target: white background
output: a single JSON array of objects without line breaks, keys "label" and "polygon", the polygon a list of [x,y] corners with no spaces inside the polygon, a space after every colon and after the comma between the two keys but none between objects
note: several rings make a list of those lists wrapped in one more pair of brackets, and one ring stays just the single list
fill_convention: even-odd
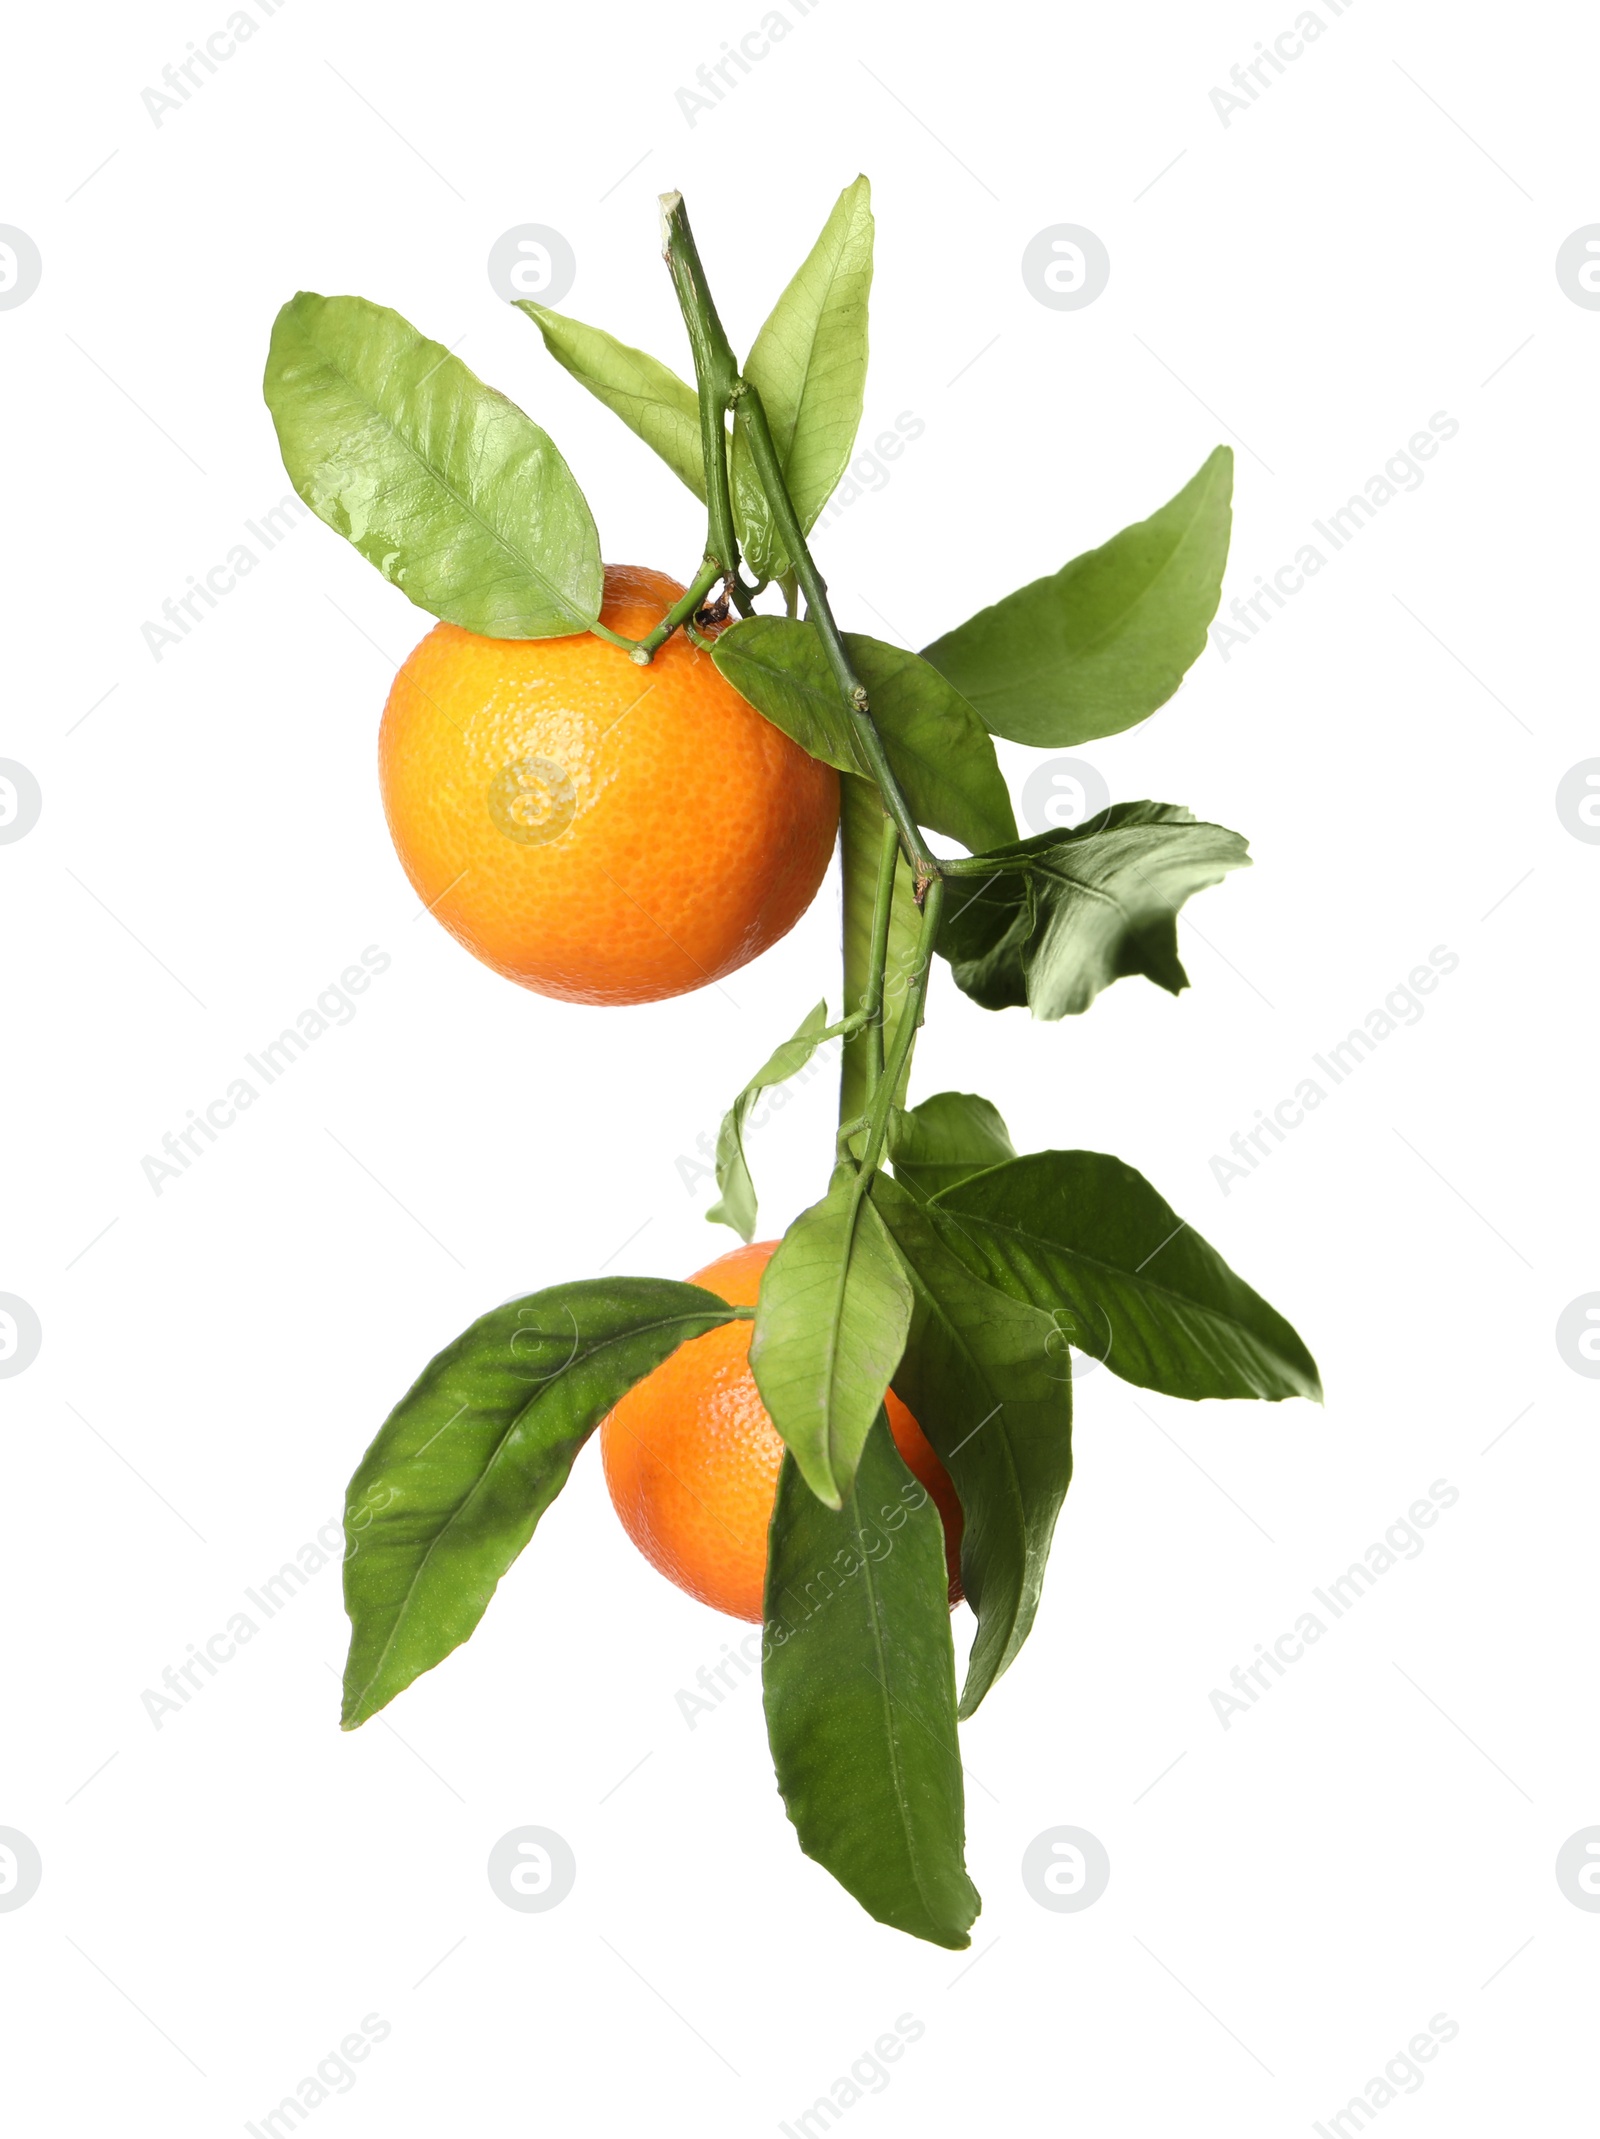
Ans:
[{"label": "white background", "polygon": [[[1600,1816],[1593,1692],[1595,1389],[1557,1354],[1557,1314],[1600,1283],[1586,1133],[1596,850],[1557,819],[1556,782],[1599,748],[1592,658],[1595,315],[1557,287],[1557,245],[1600,215],[1592,149],[1596,28],[1576,7],[1525,10],[1513,40],[1482,10],[1359,1],[1225,128],[1209,92],[1294,19],[1284,4],[929,14],[825,0],[692,128],[674,94],[763,12],[291,3],[157,128],[140,98],[227,10],[186,3],[31,14],[10,30],[0,217],[36,240],[43,283],[1,320],[7,687],[1,750],[41,783],[38,828],[0,853],[10,1044],[1,1286],[37,1310],[43,1350],[0,1389],[5,1685],[0,1815],[43,1854],[39,1893],[0,1921],[6,2088],[18,2129],[217,2135],[262,2118],[369,2012],[392,2029],[313,2132],[764,2132],[795,2118],[904,2012],[926,2031],[843,2127],[1292,2134],[1336,2113],[1437,2013],[1460,2032],[1376,2123],[1413,2134],[1582,2129],[1600,1928],[1556,1887],[1557,1847]],[[773,1788],[753,1682],[690,1731],[674,1696],[741,1631],[666,1586],[618,1530],[592,1449],[470,1644],[354,1737],[335,1728],[345,1624],[332,1565],[158,1731],[140,1699],[330,1518],[371,1432],[432,1351],[507,1294],[608,1268],[683,1276],[728,1244],[676,1164],[835,973],[836,882],[786,942],[721,988],[640,1010],[582,1010],[508,987],[418,914],[380,818],[373,745],[389,676],[427,621],[310,519],[158,663],[140,630],[287,491],[258,384],[273,313],[300,286],[394,304],[550,426],[591,497],[607,557],[689,571],[703,533],[689,493],[554,365],[487,283],[488,248],[512,224],[551,224],[576,251],[570,310],[683,363],[653,196],[683,187],[734,339],[745,343],[855,171],[874,177],[879,252],[865,436],[912,410],[927,431],[820,542],[843,622],[915,644],[1156,507],[1224,439],[1239,455],[1231,597],[1248,592],[1439,410],[1461,426],[1425,472],[1242,650],[1209,653],[1154,721],[1087,751],[1116,796],[1176,800],[1251,836],[1257,866],[1195,903],[1182,999],[1130,980],[1060,1027],[979,1012],[938,972],[916,1090],[981,1089],[1024,1147],[1087,1144],[1133,1161],[1308,1337],[1328,1406],[1186,1408],[1093,1374],[1080,1388],[1077,1468],[1036,1633],[965,1737],[971,1869],[986,1901],[967,1956],[879,1929],[797,1848]],[[370,944],[393,964],[336,1029],[158,1198],[140,1163]],[[1208,1698],[1439,1478],[1460,1501],[1306,1658],[1225,1731]],[[1357,1074],[1225,1197],[1210,1162],[1439,944],[1460,966]],[[819,1078],[755,1142],[767,1231],[819,1192],[832,1096]],[[547,1915],[507,1910],[484,1877],[491,1844],[524,1822],[557,1829],[577,1852],[577,1887]],[[1065,1822],[1107,1845],[1110,1890],[1084,1914],[1046,1912],[1021,1885],[1024,1847]],[[1113,272],[1090,309],[1047,310],[1022,284],[1023,246],[1059,221],[1099,232]],[[1018,790],[1035,755],[1001,746]]]}]

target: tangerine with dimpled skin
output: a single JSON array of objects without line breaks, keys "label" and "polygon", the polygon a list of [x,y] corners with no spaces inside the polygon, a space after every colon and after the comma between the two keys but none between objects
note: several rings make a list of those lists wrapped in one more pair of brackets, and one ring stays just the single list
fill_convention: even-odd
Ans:
[{"label": "tangerine with dimpled skin", "polygon": [[[757,713],[680,630],[643,666],[592,633],[540,640],[495,640],[440,622],[401,666],[384,711],[379,750],[382,796],[395,849],[420,900],[467,949],[499,973],[543,994],[594,1004],[634,1004],[682,994],[732,972],[782,938],[811,903],[831,858],[839,814],[838,776]],[[643,568],[607,566],[601,622],[627,638],[644,638],[685,590],[666,575]]]},{"label": "tangerine with dimpled skin", "polygon": [[[630,1390],[604,1420],[600,1435],[605,1478],[615,1510],[636,1547],[669,1579],[705,1604],[745,1620],[761,1621],[769,1528],[783,1450],[747,1363],[753,1324],[732,1322],[690,1340]],[[959,1556],[963,1513],[948,1475],[906,1406],[891,1391],[885,1400],[891,1431],[902,1458],[933,1500],[944,1523],[950,1604],[960,1601]],[[773,1240],[735,1249],[690,1278],[734,1305],[755,1305],[764,1268],[779,1243]]]}]

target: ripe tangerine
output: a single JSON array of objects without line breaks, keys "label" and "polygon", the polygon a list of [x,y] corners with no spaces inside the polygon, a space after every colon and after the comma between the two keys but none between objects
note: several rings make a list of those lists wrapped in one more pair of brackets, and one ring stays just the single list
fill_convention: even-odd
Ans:
[{"label": "ripe tangerine", "polygon": [[[641,1003],[684,993],[729,974],[783,937],[812,901],[830,860],[839,816],[839,776],[760,716],[680,630],[643,666],[591,633],[536,640],[496,640],[441,622],[416,647],[398,672],[383,714],[378,758],[384,807],[400,861],[423,904],[476,956],[503,975],[541,993],[593,1004]],[[607,566],[601,622],[628,638],[643,638],[685,590],[664,574],[644,568]]]},{"label": "ripe tangerine", "polygon": [[[600,1434],[605,1477],[614,1507],[634,1544],[670,1581],[713,1608],[750,1621],[762,1620],[768,1530],[784,1450],[747,1363],[753,1325],[735,1321],[690,1340],[633,1388],[603,1421]],[[950,1603],[960,1601],[961,1508],[951,1481],[909,1410],[891,1390],[885,1400],[891,1432],[903,1459],[933,1500],[944,1522]],[[689,1279],[736,1305],[755,1305],[763,1269],[779,1243],[770,1241],[735,1249],[712,1262]]]}]

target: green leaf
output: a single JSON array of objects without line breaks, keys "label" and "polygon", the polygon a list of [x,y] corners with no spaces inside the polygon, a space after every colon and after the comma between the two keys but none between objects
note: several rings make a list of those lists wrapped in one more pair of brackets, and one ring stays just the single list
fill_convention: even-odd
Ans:
[{"label": "green leaf", "polygon": [[770,1532],[763,1663],[764,1703],[779,1787],[803,1850],[833,1875],[877,1921],[950,1949],[964,1949],[981,1902],[965,1870],[963,1772],[957,1743],[954,1662],[941,1520],[928,1495],[907,1469],[880,1413],[869,1435],[856,1476],[838,1513],[826,1509],[806,1487],[791,1455],[784,1459]]},{"label": "green leaf", "polygon": [[1027,1005],[1045,1021],[1083,1012],[1101,990],[1120,977],[1141,973],[1175,995],[1189,984],[1177,954],[1176,912],[1191,895],[1250,862],[1246,841],[1236,833],[1197,820],[1184,808],[1150,802],[1116,804],[1080,827],[1050,831],[980,857],[994,864],[992,876],[952,879],[937,948],[949,959],[958,987],[987,1009]]},{"label": "green leaf", "polygon": [[[881,838],[885,817],[875,782],[846,774],[841,780],[841,884],[846,1016],[863,1011],[869,967]],[[920,938],[921,915],[916,905],[913,873],[902,854],[897,862],[892,900],[883,1009],[883,1050],[886,1059],[892,1058],[899,1024],[907,1003],[907,979],[913,967]],[[840,1121],[854,1121],[866,1111],[870,1038],[864,1031],[845,1040],[841,1062]]]},{"label": "green leaf", "polygon": [[575,1456],[592,1430],[626,1392],[687,1340],[739,1317],[739,1312],[700,1287],[649,1278],[608,1278],[559,1286],[507,1303],[481,1318],[432,1361],[383,1426],[350,1482],[346,1512],[345,1602],[352,1624],[342,1721],[350,1729],[369,1718],[472,1634],[503,1576],[566,1481]]},{"label": "green leaf", "polygon": [[721,1124],[716,1153],[716,1175],[721,1199],[705,1213],[708,1220],[729,1225],[748,1243],[755,1236],[757,1200],[744,1149],[743,1134],[750,1111],[763,1090],[793,1077],[809,1062],[827,1027],[826,1003],[820,1001],[804,1018],[792,1038],[781,1043],[737,1097]]},{"label": "green leaf", "polygon": [[[783,293],[752,346],[742,373],[759,391],[801,530],[808,532],[848,465],[861,417],[868,357],[867,318],[873,256],[873,223],[868,180],[863,175],[843,190],[809,255]],[[745,555],[757,578],[776,578],[790,567],[758,479],[741,426],[736,423],[732,447],[731,476]]]},{"label": "green leaf", "polygon": [[1018,1653],[1033,1623],[1055,1523],[1072,1475],[1070,1353],[1051,1314],[976,1277],[945,1241],[954,1221],[924,1206],[895,1182],[880,1177],[871,1190],[913,1283],[914,1305],[910,1335],[893,1383],[953,1480],[963,1510],[962,1583],[979,1622],[959,1711],[963,1719],[974,1713],[988,1689]]},{"label": "green leaf", "polygon": [[[868,182],[862,176],[842,193],[811,252],[780,298],[753,345],[743,373],[759,390],[801,527],[808,531],[848,465],[861,413],[867,360],[867,301],[871,278],[873,229]],[[706,490],[696,390],[658,360],[608,334],[525,299],[518,306],[538,325],[550,354],[660,455],[703,503]],[[740,544],[757,579],[775,579],[789,568],[742,433],[736,431],[730,442],[730,479]]]},{"label": "green leaf", "polygon": [[763,1273],[749,1362],[764,1404],[812,1491],[831,1508],[839,1509],[903,1349],[911,1308],[910,1286],[863,1180],[845,1169],[825,1198],[801,1214],[790,1227]]},{"label": "green leaf", "polygon": [[597,531],[582,493],[548,434],[439,344],[424,337],[396,312],[361,299],[301,293],[281,310],[274,325],[264,385],[287,471],[300,498],[420,607],[461,627],[490,636],[533,639],[585,631],[599,614],[603,575]]},{"label": "green leaf", "polygon": [[[1015,821],[991,740],[969,704],[933,669],[909,651],[851,632],[843,640],[864,686],[892,768],[918,822],[977,851],[1015,838]],[[846,710],[819,634],[810,622],[763,615],[743,620],[718,636],[712,655],[719,670],[753,706],[810,754],[846,773],[872,777],[856,717]]]},{"label": "green leaf", "polygon": [[1021,1157],[945,1190],[926,1209],[943,1221],[944,1243],[987,1283],[1054,1315],[1066,1338],[1133,1384],[1185,1399],[1322,1397],[1316,1364],[1295,1331],[1204,1242],[1135,1169],[1108,1155],[1084,1151],[1052,1151]]},{"label": "green leaf", "polygon": [[625,344],[603,330],[582,323],[530,300],[516,300],[517,307],[538,325],[548,351],[576,380],[613,412],[666,462],[703,503],[706,492],[696,390],[655,358]]},{"label": "green leaf", "polygon": [[1170,698],[1201,651],[1218,604],[1231,531],[1232,449],[1219,446],[1184,489],[1148,519],[1126,528],[1103,545],[979,612],[923,650],[927,658],[964,692],[992,733],[1039,747],[1064,747],[1122,731],[1147,717]]},{"label": "green leaf", "polygon": [[896,1178],[922,1200],[971,1175],[1016,1156],[1006,1125],[995,1106],[977,1095],[950,1092],[934,1095],[909,1112],[896,1112],[891,1118],[889,1148]]}]

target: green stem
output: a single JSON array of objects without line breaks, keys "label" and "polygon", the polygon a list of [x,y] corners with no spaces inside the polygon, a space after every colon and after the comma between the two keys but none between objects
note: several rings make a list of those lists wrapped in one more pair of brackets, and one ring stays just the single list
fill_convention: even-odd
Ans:
[{"label": "green stem", "polygon": [[885,817],[880,850],[864,1011],[867,1043],[867,1092],[869,1101],[876,1093],[884,1069],[884,985],[893,901],[894,881],[900,848],[899,834],[891,818]]},{"label": "green stem", "polygon": [[628,637],[615,633],[596,619],[587,626],[589,633],[614,646],[628,653],[631,658],[636,658],[639,643]]},{"label": "green stem", "polygon": [[889,761],[871,712],[868,694],[853,667],[828,602],[826,584],[816,569],[792,503],[759,391],[746,379],[740,379],[734,390],[735,421],[744,429],[755,471],[765,493],[774,524],[806,600],[808,619],[817,629],[861,746],[921,887],[939,874],[939,865],[925,843]]},{"label": "green stem", "polygon": [[935,878],[928,888],[922,908],[922,922],[914,963],[909,978],[907,1003],[896,1033],[893,1055],[874,1093],[861,1163],[862,1178],[868,1180],[881,1162],[896,1094],[903,1087],[924,1013],[930,972],[944,896],[943,880]]},{"label": "green stem", "polygon": [[852,1167],[856,1163],[850,1149],[851,1140],[857,1135],[865,1131],[868,1125],[868,1116],[862,1115],[853,1120],[841,1121],[836,1133],[835,1148],[835,1168],[848,1162]]},{"label": "green stem", "polygon": [[723,565],[714,557],[708,556],[699,573],[681,598],[633,650],[631,658],[640,665],[648,665],[654,654],[677,629],[691,620],[704,602],[711,589],[725,576]]},{"label": "green stem", "polygon": [[691,347],[697,386],[708,517],[707,556],[716,560],[729,580],[733,598],[743,616],[751,613],[751,598],[738,574],[739,554],[729,483],[726,414],[738,383],[738,366],[712,299],[680,193],[661,195],[663,254],[671,274]]},{"label": "green stem", "polygon": [[[1007,865],[996,861],[992,856],[969,855],[942,859],[939,863],[939,874],[948,877],[992,877],[1007,874]],[[1009,868],[1015,869],[1023,865],[1013,860]]]},{"label": "green stem", "polygon": [[[741,374],[717,314],[680,193],[661,196],[663,246],[694,359],[708,512],[708,535],[702,581],[720,567],[741,615],[752,614],[751,591],[741,577],[729,479],[727,410],[744,432],[754,469],[790,566],[779,579],[791,618],[804,592],[807,619],[816,627],[886,818],[878,851],[870,934],[864,947],[850,917],[857,907],[848,859],[845,872],[844,1010],[847,1041],[840,1114],[854,1116],[868,1100],[863,1184],[882,1159],[893,1107],[904,1085],[925,1004],[929,969],[943,901],[942,865],[928,848],[887,755],[864,684],[856,674],[793,504],[759,390]],[[901,847],[911,867],[920,928],[888,1064],[885,1060],[886,975]],[[693,623],[699,581],[635,654],[644,662],[679,624],[696,645],[703,643]],[[859,1065],[850,1063],[850,1039],[860,1037],[866,1049]],[[846,856],[853,850],[848,834],[851,778],[846,797]]]},{"label": "green stem", "polygon": [[[903,1088],[925,1007],[929,975],[944,896],[944,883],[936,877],[928,886],[921,911],[919,936],[910,978],[906,1008],[897,1029],[891,1063],[878,1080],[865,1121],[865,1143],[850,1190],[850,1226],[868,1197],[884,1154],[897,1093]],[[861,1125],[847,1121],[841,1123],[836,1146],[836,1164],[843,1165],[849,1156],[850,1141]]]},{"label": "green stem", "polygon": [[753,464],[796,579],[805,596],[808,618],[816,625],[865,757],[915,873],[918,895],[939,872],[939,864],[927,847],[889,761],[871,712],[868,694],[854,670],[828,603],[826,586],[811,557],[791,499],[759,391],[742,376],[713,301],[680,193],[661,195],[663,247],[690,343],[696,377],[708,514],[707,557],[723,564],[735,604],[745,617],[752,612],[751,593],[740,576],[728,467],[727,410],[732,407],[749,443]]},{"label": "green stem", "polygon": [[[886,815],[878,788],[862,775],[842,775],[841,780],[841,822],[840,835],[843,998],[847,1010],[865,1009],[871,970],[879,865]],[[910,968],[921,920],[912,898],[913,880],[910,866],[901,860],[895,875],[882,1007],[883,1045],[887,1054],[904,1007],[903,974]],[[864,1113],[868,1103],[870,1052],[868,1034],[866,1030],[845,1044],[840,1066],[839,1117],[844,1120]]]}]

